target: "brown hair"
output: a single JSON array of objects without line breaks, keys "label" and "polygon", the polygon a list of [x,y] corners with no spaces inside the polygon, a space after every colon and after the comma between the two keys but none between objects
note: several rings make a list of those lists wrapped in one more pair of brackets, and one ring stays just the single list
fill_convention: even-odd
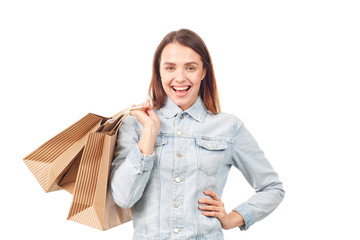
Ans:
[{"label": "brown hair", "polygon": [[218,92],[211,58],[208,50],[203,40],[194,32],[190,30],[186,29],[179,29],[181,30],[171,32],[166,35],[161,42],[157,48],[155,52],[153,60],[152,77],[150,84],[148,93],[152,100],[153,108],[156,109],[161,108],[165,103],[166,98],[166,94],[162,86],[159,68],[161,55],[163,50],[167,44],[176,42],[182,45],[189,47],[197,53],[199,54],[203,63],[203,66],[206,70],[206,74],[204,79],[202,80],[200,88],[199,93],[207,109],[214,114],[221,112]]}]

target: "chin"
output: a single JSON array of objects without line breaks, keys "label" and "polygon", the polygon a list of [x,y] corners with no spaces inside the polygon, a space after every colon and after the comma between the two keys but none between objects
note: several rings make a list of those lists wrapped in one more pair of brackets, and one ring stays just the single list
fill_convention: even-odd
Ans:
[{"label": "chin", "polygon": [[173,99],[173,102],[183,110],[183,111],[189,108],[196,100],[197,99],[195,99],[191,101],[183,99]]}]

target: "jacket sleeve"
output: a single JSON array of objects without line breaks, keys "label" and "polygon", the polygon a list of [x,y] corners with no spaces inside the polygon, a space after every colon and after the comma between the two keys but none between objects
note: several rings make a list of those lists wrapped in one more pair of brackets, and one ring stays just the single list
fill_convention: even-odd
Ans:
[{"label": "jacket sleeve", "polygon": [[233,165],[240,170],[248,182],[255,189],[255,194],[252,196],[245,202],[236,207],[234,210],[242,215],[245,221],[245,225],[239,227],[242,230],[246,230],[256,222],[261,220],[270,214],[280,204],[284,197],[285,192],[277,174],[272,167],[255,140],[240,120],[235,125],[235,142],[233,146]]},{"label": "jacket sleeve", "polygon": [[155,157],[154,153],[151,155],[142,154],[139,149],[137,143],[139,140],[140,130],[136,118],[132,116],[128,116],[121,125],[117,140],[117,145],[114,152],[114,159],[112,163],[110,179],[109,178],[110,189],[114,202],[121,207],[126,208],[131,208],[141,197],[150,176]]}]

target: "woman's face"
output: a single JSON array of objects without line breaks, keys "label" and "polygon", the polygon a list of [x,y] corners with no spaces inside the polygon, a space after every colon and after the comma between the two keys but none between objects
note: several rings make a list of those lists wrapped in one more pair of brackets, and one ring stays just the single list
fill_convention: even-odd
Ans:
[{"label": "woman's face", "polygon": [[196,100],[198,96],[201,83],[206,74],[206,69],[203,68],[203,64],[200,55],[187,46],[180,45],[179,43],[170,43],[162,51],[160,63],[160,74],[163,88],[167,96],[183,110],[188,109]]}]

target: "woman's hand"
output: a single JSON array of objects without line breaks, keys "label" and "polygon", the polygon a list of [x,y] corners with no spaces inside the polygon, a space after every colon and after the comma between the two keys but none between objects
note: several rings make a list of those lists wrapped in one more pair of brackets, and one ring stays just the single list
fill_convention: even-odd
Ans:
[{"label": "woman's hand", "polygon": [[206,198],[200,199],[199,202],[201,204],[207,204],[205,205],[200,205],[199,208],[202,212],[203,215],[210,217],[217,217],[221,224],[223,229],[230,229],[232,228],[241,226],[245,224],[243,217],[238,213],[234,211],[233,211],[228,214],[226,213],[225,209],[224,204],[221,200],[216,194],[215,192],[209,190],[205,190],[204,194],[209,196],[213,198],[212,199]]},{"label": "woman's hand", "polygon": [[140,140],[139,140],[138,144],[140,151],[144,154],[151,155],[153,152],[154,145],[159,132],[160,126],[160,121],[158,117],[153,110],[150,104],[150,100],[148,100],[144,103],[137,105],[133,105],[132,107],[138,106],[142,106],[147,109],[143,111],[137,110],[132,112],[131,115],[135,116],[136,118],[140,123],[143,127]]},{"label": "woman's hand", "polygon": [[158,117],[154,112],[150,104],[150,100],[145,101],[147,102],[138,105],[134,105],[131,107],[142,106],[147,110],[143,111],[134,111],[130,114],[134,116],[135,116],[140,123],[144,128],[148,128],[154,130],[154,132],[157,136],[160,126],[160,121]]}]

